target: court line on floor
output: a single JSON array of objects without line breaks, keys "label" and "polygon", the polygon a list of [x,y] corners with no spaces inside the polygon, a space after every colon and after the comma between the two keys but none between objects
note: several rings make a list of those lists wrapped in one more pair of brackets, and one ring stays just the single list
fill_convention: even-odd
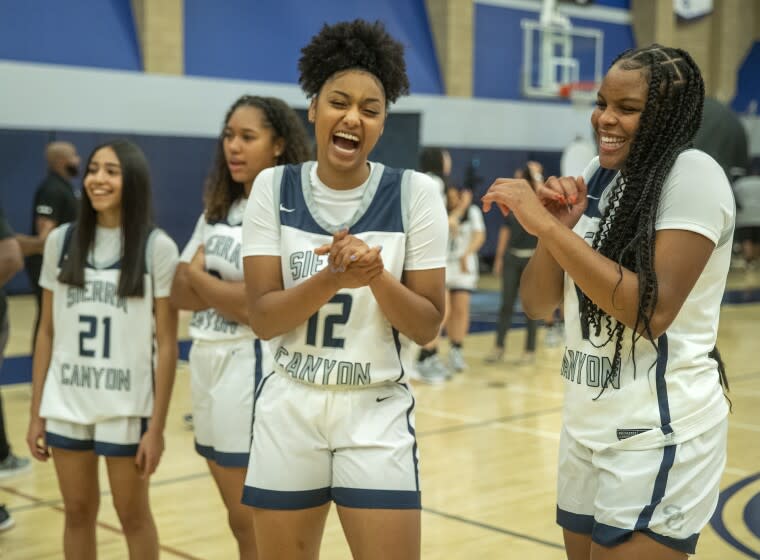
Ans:
[{"label": "court line on floor", "polygon": [[[202,558],[188,554],[171,546],[159,543],[159,549],[165,552],[187,560],[203,560]],[[33,502],[38,505],[47,504],[47,502],[29,494],[4,486],[0,486],[0,489],[8,493]],[[123,531],[119,527],[103,521],[97,520],[96,525],[101,528],[115,534],[123,536]],[[64,508],[54,503],[46,506],[62,514],[64,513]],[[15,512],[21,508],[14,508],[10,510]]]},{"label": "court line on floor", "polygon": [[[449,413],[433,409],[428,409],[424,407],[416,407],[417,411],[423,413],[460,420],[465,423],[459,425],[419,432],[416,434],[418,438],[431,435],[436,435],[461,431],[492,425],[499,425],[508,422],[561,412],[562,407],[554,407],[550,409],[539,410],[491,419],[484,420],[482,419]],[[536,429],[536,433],[540,432]]]},{"label": "court line on floor", "polygon": [[510,536],[557,549],[564,550],[564,546],[558,543],[541,539],[524,534],[481,522],[469,519],[456,515],[425,507],[422,512],[430,513],[445,518],[461,522],[469,525]]}]

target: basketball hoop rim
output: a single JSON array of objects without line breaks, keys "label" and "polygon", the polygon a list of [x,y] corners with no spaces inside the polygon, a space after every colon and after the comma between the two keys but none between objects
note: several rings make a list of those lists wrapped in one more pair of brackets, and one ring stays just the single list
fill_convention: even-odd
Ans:
[{"label": "basketball hoop rim", "polygon": [[558,93],[559,97],[570,101],[578,105],[584,105],[592,103],[596,100],[596,93],[598,88],[598,84],[592,81],[568,82],[559,86]]}]

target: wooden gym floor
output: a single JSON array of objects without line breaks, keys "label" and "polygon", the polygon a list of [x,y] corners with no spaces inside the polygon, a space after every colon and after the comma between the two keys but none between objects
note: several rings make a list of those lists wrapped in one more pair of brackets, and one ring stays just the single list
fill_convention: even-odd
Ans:
[{"label": "wooden gym floor", "polygon": [[[540,330],[538,360],[533,366],[483,364],[482,357],[492,346],[492,331],[469,335],[464,348],[470,369],[442,386],[414,385],[417,396],[416,414],[424,508],[422,514],[422,558],[427,559],[508,559],[557,560],[564,558],[561,531],[554,523],[556,463],[563,387],[558,372],[562,349],[544,347]],[[719,345],[728,367],[734,411],[730,418],[728,464],[722,480],[723,497],[713,525],[703,530],[696,557],[701,560],[729,560],[760,557],[760,366],[755,355],[760,333],[760,303],[725,304],[722,314]],[[151,500],[159,531],[163,559],[232,559],[237,554],[223,508],[204,460],[194,452],[192,432],[184,427],[182,416],[191,410],[187,364],[181,363],[179,369],[167,427],[165,455],[152,481]],[[36,462],[31,471],[13,478],[0,479],[0,503],[6,503],[17,525],[0,536],[0,557],[4,560],[37,560],[62,558],[63,512],[53,466]],[[25,441],[30,395],[29,383],[2,386],[7,430],[15,453],[28,457]],[[99,519],[98,544],[100,559],[126,559],[126,548],[108,493],[105,471],[100,472],[103,492]],[[30,350],[29,335],[34,315],[31,297],[13,297],[10,302],[12,337],[5,357],[18,360]],[[327,560],[351,558],[334,511],[330,513],[321,556]],[[729,285],[740,300],[755,294],[760,283],[759,272],[734,272]],[[507,360],[518,357],[525,332],[520,328],[509,333]],[[493,282],[484,277],[484,288],[494,289]]]}]

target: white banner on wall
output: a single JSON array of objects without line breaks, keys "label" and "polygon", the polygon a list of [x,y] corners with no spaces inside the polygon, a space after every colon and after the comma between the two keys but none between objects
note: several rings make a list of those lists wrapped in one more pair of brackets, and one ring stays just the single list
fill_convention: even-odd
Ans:
[{"label": "white banner on wall", "polygon": [[711,13],[713,10],[713,0],[673,0],[674,12],[680,18],[687,20],[699,18]]}]

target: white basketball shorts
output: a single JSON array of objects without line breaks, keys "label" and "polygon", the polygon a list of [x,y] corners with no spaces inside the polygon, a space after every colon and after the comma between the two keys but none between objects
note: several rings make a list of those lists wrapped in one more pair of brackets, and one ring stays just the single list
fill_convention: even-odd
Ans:
[{"label": "white basketball shorts", "polygon": [[242,502],[258,508],[292,510],[316,507],[333,500],[337,505],[354,508],[420,509],[420,496],[417,447],[415,435],[415,401],[409,385],[390,382],[359,389],[331,389],[299,382],[282,373],[272,373],[263,380],[257,392],[251,455]]},{"label": "white basketball shorts", "polygon": [[194,341],[189,354],[193,420],[196,451],[205,458],[225,467],[247,467],[251,442],[251,433],[253,418],[253,399],[256,383],[261,379],[262,355],[261,341],[248,338],[231,341]]}]

